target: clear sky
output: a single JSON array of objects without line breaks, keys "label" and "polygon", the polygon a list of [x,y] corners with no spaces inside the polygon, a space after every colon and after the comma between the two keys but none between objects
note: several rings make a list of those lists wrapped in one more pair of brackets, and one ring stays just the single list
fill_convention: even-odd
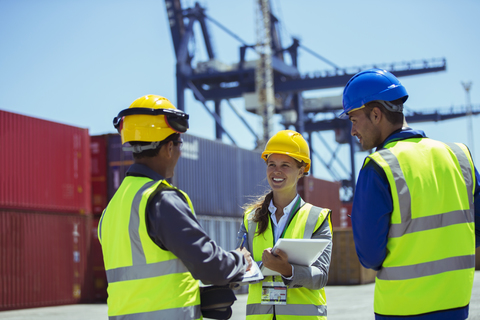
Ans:
[{"label": "clear sky", "polygon": [[[0,109],[81,127],[88,128],[91,135],[113,133],[112,119],[120,110],[128,107],[133,100],[145,94],[160,94],[176,103],[175,72],[175,57],[164,0],[0,0]],[[316,0],[272,0],[273,11],[282,23],[284,46],[290,45],[292,36],[298,37],[303,45],[341,67],[368,66],[376,64],[439,58],[446,58],[448,71],[424,75],[400,78],[410,96],[406,106],[411,110],[421,111],[465,106],[466,94],[460,82],[472,81],[470,98],[473,105],[480,103],[480,0],[412,0],[396,1],[374,0],[340,0],[336,1]],[[248,43],[255,44],[254,0],[202,0],[198,2],[207,8],[207,14],[228,28]],[[434,123],[415,123],[412,127],[425,130],[428,136],[439,140],[469,143],[473,137],[476,164],[480,159],[479,117],[474,116],[473,121],[473,136],[468,136],[466,118]],[[186,110],[191,116],[191,134],[214,139],[213,120],[187,90]],[[211,23],[210,29],[217,58],[226,63],[238,62],[240,43]],[[234,137],[239,146],[249,149],[253,147],[253,137],[230,112],[228,105],[224,104],[224,124]],[[299,67],[303,74],[333,68],[306,52],[300,49]],[[242,98],[234,101],[251,125],[260,131],[261,119],[244,111]],[[315,138],[315,151],[329,162],[332,154]],[[206,57],[200,35],[192,48],[200,61]],[[332,176],[316,161],[315,177],[331,180]],[[307,92],[308,97],[340,94],[342,89]],[[346,146],[341,146],[339,156],[349,169],[349,157]],[[332,149],[336,148],[332,133],[321,133]],[[357,171],[367,153],[357,153]],[[194,1],[182,1],[183,8],[194,5]],[[346,175],[339,169],[340,176]]]}]

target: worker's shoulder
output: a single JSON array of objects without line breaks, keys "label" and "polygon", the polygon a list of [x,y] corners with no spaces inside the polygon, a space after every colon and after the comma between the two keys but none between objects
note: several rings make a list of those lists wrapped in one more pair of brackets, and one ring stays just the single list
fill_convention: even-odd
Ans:
[{"label": "worker's shoulder", "polygon": [[177,203],[178,202],[187,203],[187,200],[183,192],[177,188],[163,183],[161,183],[150,197],[150,201],[161,202]]}]

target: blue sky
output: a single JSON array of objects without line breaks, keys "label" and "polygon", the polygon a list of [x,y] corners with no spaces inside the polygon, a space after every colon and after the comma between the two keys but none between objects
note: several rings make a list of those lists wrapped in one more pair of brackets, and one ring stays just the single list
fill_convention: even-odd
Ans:
[{"label": "blue sky", "polygon": [[[175,57],[163,0],[0,0],[0,109],[85,128],[93,135],[115,132],[111,121],[118,112],[140,96],[151,93],[165,96],[175,104]],[[471,103],[478,106],[480,100],[480,19],[480,0],[407,0],[401,1],[369,0],[362,1],[348,0],[329,1],[319,0],[272,0],[273,11],[282,23],[284,45],[290,45],[292,36],[300,38],[302,44],[341,67],[365,66],[375,64],[438,58],[446,58],[447,72],[400,78],[410,96],[406,106],[411,110],[422,111],[464,106],[467,96],[460,82],[471,81]],[[207,14],[228,28],[248,43],[255,44],[254,0],[203,0],[198,2],[207,8]],[[466,118],[435,123],[415,123],[413,127],[425,130],[428,136],[439,140],[469,143]],[[191,134],[209,138],[214,138],[213,122],[200,103],[194,100],[191,93],[186,91],[186,110],[191,116]],[[217,58],[226,64],[238,61],[238,48],[240,43],[215,26],[209,24]],[[224,123],[240,147],[253,148],[253,137],[230,112],[228,106],[224,104]],[[299,68],[303,74],[332,68],[304,51],[300,51]],[[480,159],[479,119],[476,115],[473,119],[474,158],[477,164]],[[333,176],[316,160],[315,177],[331,180]],[[314,138],[316,152],[328,162],[332,155]],[[341,89],[306,92],[307,97],[340,94]],[[195,50],[199,61],[206,56],[201,37],[197,37]],[[261,119],[242,110],[247,121],[260,130]],[[347,146],[342,146],[338,155],[349,169]],[[329,142],[332,149],[336,147],[332,133],[322,133],[322,137]],[[367,153],[357,153],[357,170]],[[244,110],[242,99],[235,99],[234,103],[239,109]],[[184,7],[193,5],[195,1],[182,1]]]}]

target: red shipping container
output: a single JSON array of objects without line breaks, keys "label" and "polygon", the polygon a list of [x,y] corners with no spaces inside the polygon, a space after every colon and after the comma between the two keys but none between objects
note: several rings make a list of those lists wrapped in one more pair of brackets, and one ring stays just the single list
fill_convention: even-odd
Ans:
[{"label": "red shipping container", "polygon": [[25,308],[72,304],[91,300],[91,294],[85,280],[91,277],[87,268],[91,238],[90,233],[92,221],[92,217],[88,215],[27,212],[16,212],[0,209],[0,285],[2,289],[0,293],[0,310],[7,310]]},{"label": "red shipping container", "polygon": [[108,201],[107,161],[107,140],[108,136],[90,136],[91,168],[91,178],[92,200],[92,214],[101,214],[107,205]]},{"label": "red shipping container", "polygon": [[297,186],[297,190],[299,194],[303,199],[305,201],[319,207],[328,208],[332,210],[331,218],[333,227],[340,227],[340,211],[341,207],[340,192],[341,183],[324,180],[308,176],[307,176],[300,179]]},{"label": "red shipping container", "polygon": [[0,165],[0,208],[9,209],[32,210],[50,212],[91,214],[91,208],[90,151],[88,129],[84,129],[0,110]]},{"label": "red shipping container", "polygon": [[93,222],[91,232],[91,252],[89,262],[92,276],[89,280],[90,282],[93,301],[98,302],[106,302],[107,298],[107,281],[106,276],[101,245],[98,239],[98,233],[97,233],[100,216],[93,216]]}]

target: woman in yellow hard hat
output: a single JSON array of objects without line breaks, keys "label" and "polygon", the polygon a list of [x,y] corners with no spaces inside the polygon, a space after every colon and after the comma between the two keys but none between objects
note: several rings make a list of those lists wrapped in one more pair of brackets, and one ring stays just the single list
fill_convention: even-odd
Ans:
[{"label": "woman in yellow hard hat", "polygon": [[[247,205],[243,221],[237,237],[238,247],[244,247],[251,252],[253,257],[265,275],[274,273],[278,275],[267,276],[261,281],[249,285],[249,294],[247,304],[247,319],[271,319],[286,320],[295,315],[295,319],[326,319],[327,309],[324,288],[327,282],[331,256],[332,236],[330,217],[331,210],[317,207],[303,201],[297,192],[297,184],[299,179],[308,173],[311,164],[309,147],[302,135],[292,130],[283,130],[274,135],[267,143],[262,155],[267,165],[266,176],[271,189],[266,195],[260,197],[256,202]],[[313,264],[308,266],[289,263],[288,254],[277,248],[273,253],[272,248],[280,238],[303,239],[325,239],[327,243],[326,248]]]}]

